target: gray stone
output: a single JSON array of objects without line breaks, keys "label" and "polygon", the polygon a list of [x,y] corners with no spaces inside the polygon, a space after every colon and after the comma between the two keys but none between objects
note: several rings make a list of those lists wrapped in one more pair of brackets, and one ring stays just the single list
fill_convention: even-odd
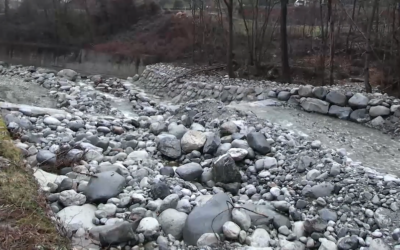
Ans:
[{"label": "gray stone", "polygon": [[94,175],[97,177],[92,177],[89,182],[86,188],[84,194],[86,195],[88,202],[99,203],[106,203],[108,199],[118,196],[122,191],[125,186],[125,178],[117,173],[112,171],[108,171]]},{"label": "gray stone", "polygon": [[326,96],[328,92],[327,88],[323,87],[317,87],[313,88],[312,92],[315,97],[319,99],[324,99]]},{"label": "gray stone", "polygon": [[239,234],[241,230],[239,226],[235,223],[231,221],[226,221],[228,222],[225,222],[222,228],[223,230],[224,235],[229,239],[231,239],[236,240],[239,236]]},{"label": "gray stone", "polygon": [[75,81],[78,75],[79,74],[75,71],[70,69],[62,69],[64,70],[60,70],[57,74],[57,76],[62,77],[66,79],[71,81]]},{"label": "gray stone", "polygon": [[[231,200],[225,193],[218,193],[205,203],[201,206],[199,205],[194,208],[187,218],[185,225],[183,229],[183,238],[186,244],[191,245],[196,245],[198,240],[203,234],[208,233],[213,233],[214,228],[215,233],[222,233],[222,227],[227,221],[231,220],[230,212],[226,209],[227,207],[226,202]],[[210,227],[214,219],[213,228]]]},{"label": "gray stone", "polygon": [[333,191],[334,187],[333,184],[332,184],[328,182],[325,182],[318,184],[312,187],[311,190],[311,196],[315,198],[330,196]]},{"label": "gray stone", "polygon": [[186,181],[193,181],[202,176],[203,170],[200,164],[192,162],[181,166],[176,169],[176,172],[180,177],[181,178]]},{"label": "gray stone", "polygon": [[127,160],[131,160],[136,161],[149,159],[149,155],[146,151],[142,150],[140,151],[134,151],[130,153],[127,157]]},{"label": "gray stone", "polygon": [[380,207],[375,211],[374,215],[374,219],[379,228],[387,228],[391,223],[392,222],[391,217],[391,213],[392,213],[389,209],[381,207]]},{"label": "gray stone", "polygon": [[329,110],[329,103],[325,101],[319,100],[321,99],[311,98],[307,98],[301,102],[301,106],[305,109],[304,110],[311,112],[315,112],[323,114],[327,114]]},{"label": "gray stone", "polygon": [[154,200],[159,199],[163,199],[167,197],[167,196],[171,194],[169,186],[164,182],[160,181],[151,186],[151,190],[150,190]]},{"label": "gray stone", "polygon": [[264,155],[270,152],[271,151],[271,147],[270,145],[263,134],[258,132],[252,132],[248,134],[247,135],[247,140],[250,147],[257,152]]},{"label": "gray stone", "polygon": [[86,202],[86,198],[85,195],[78,193],[74,190],[66,190],[61,192],[58,200],[63,206],[68,207],[66,206],[82,205]]},{"label": "gray stone", "polygon": [[217,183],[219,182],[224,183],[241,182],[241,175],[239,169],[236,165],[235,162],[232,157],[228,154],[224,154],[213,161],[213,167],[212,172],[213,180]]},{"label": "gray stone", "polygon": [[386,116],[390,114],[390,109],[388,107],[382,106],[374,106],[369,109],[369,115],[372,117],[382,116]]},{"label": "gray stone", "polygon": [[48,150],[39,150],[39,151],[36,156],[36,161],[37,159],[38,164],[42,165],[51,166],[55,166],[57,159],[55,154]]},{"label": "gray stone", "polygon": [[234,133],[238,132],[238,128],[236,124],[233,122],[231,121],[223,123],[220,127],[220,133],[223,135],[230,135]]},{"label": "gray stone", "polygon": [[182,124],[171,123],[168,127],[168,133],[174,135],[177,139],[181,139],[186,132],[187,132],[187,128]]},{"label": "gray stone", "polygon": [[[158,220],[163,230],[166,234],[171,234],[175,239],[180,240],[182,237],[182,233],[185,240],[185,234],[184,227],[186,227],[185,223],[188,219],[188,215],[186,213],[180,212],[174,209],[168,209],[164,211],[163,211],[158,218]],[[197,238],[195,243],[191,245],[194,245],[197,243]],[[200,220],[199,223],[203,223]]]},{"label": "gray stone", "polygon": [[384,125],[385,124],[385,120],[380,116],[377,117],[372,120],[371,121],[371,125],[375,127],[380,127]]},{"label": "gray stone", "polygon": [[347,101],[347,97],[343,94],[339,92],[335,91],[331,91],[327,94],[326,99],[326,101],[332,104],[340,106],[345,106]]},{"label": "gray stone", "polygon": [[364,122],[368,120],[369,120],[369,116],[367,110],[365,109],[356,109],[358,110],[354,110],[350,115],[350,120],[356,122]]},{"label": "gray stone", "polygon": [[392,248],[381,238],[376,238],[378,239],[373,239],[370,244],[369,249],[370,250],[391,250]]},{"label": "gray stone", "polygon": [[277,99],[281,101],[287,101],[289,100],[291,95],[290,92],[286,91],[282,91],[280,92],[279,93]]},{"label": "gray stone", "polygon": [[356,93],[350,98],[348,102],[349,106],[357,109],[366,108],[368,104],[369,100],[368,97],[367,97],[360,93]]},{"label": "gray stone", "polygon": [[159,142],[157,148],[161,153],[162,154],[172,159],[178,159],[181,155],[181,143],[179,139],[168,137],[163,137]]},{"label": "gray stone", "polygon": [[340,119],[348,119],[350,115],[353,110],[349,107],[341,107],[336,105],[332,105],[330,106],[328,114],[334,116],[335,116]]},{"label": "gray stone", "polygon": [[300,88],[298,90],[298,95],[302,97],[311,97],[313,96],[312,89],[313,91],[313,87],[310,85],[306,85],[304,86],[300,86]]},{"label": "gray stone", "polygon": [[241,229],[246,231],[250,228],[251,224],[251,219],[249,215],[244,211],[240,209],[236,208],[232,210],[232,221],[236,223]]},{"label": "gray stone", "polygon": [[197,243],[198,248],[199,247],[207,247],[205,246],[212,247],[217,247],[220,242],[220,240],[219,236],[213,233],[206,233],[202,235],[201,236],[198,240]]},{"label": "gray stone", "polygon": [[203,151],[204,154],[210,154],[212,155],[216,153],[218,149],[218,148],[221,144],[221,140],[219,136],[212,133],[207,135],[206,143],[204,144]]},{"label": "gray stone", "polygon": [[118,223],[108,227],[104,227],[105,230],[101,231],[100,230],[99,236],[100,242],[102,246],[118,245],[118,244],[130,242],[133,243],[138,241],[137,235],[135,234],[136,228],[137,230],[138,223],[130,223],[126,221],[121,222],[123,223]]},{"label": "gray stone", "polygon": [[262,248],[268,247],[271,239],[269,234],[265,229],[261,228],[256,228],[250,237],[251,241],[250,246]]}]

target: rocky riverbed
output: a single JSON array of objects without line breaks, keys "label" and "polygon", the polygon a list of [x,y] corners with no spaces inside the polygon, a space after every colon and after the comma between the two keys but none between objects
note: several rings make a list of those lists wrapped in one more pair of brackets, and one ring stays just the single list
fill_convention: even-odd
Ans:
[{"label": "rocky riverbed", "polygon": [[203,99],[172,105],[142,91],[136,86],[137,76],[129,79],[104,79],[100,76],[82,77],[70,70],[55,72],[32,68],[12,66],[0,69],[4,77],[16,77],[29,84],[41,85],[55,102],[54,109],[44,109],[0,103],[6,123],[10,131],[21,135],[15,143],[27,157],[54,213],[54,219],[61,222],[69,232],[77,249],[97,249],[110,246],[114,249],[327,249],[363,249],[375,250],[400,249],[399,209],[400,179],[394,175],[381,174],[351,159],[344,148],[333,148],[319,140],[295,132],[284,126],[261,119],[251,112],[235,110],[214,99]]}]

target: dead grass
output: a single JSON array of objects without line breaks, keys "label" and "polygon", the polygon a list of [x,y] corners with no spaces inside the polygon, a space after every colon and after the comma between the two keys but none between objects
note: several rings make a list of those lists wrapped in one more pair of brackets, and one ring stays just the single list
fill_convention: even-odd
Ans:
[{"label": "dead grass", "polygon": [[22,160],[19,149],[14,146],[4,123],[0,118],[0,219],[0,249],[9,250],[24,249],[28,250],[35,249],[58,249],[56,250],[70,249],[68,240],[60,235],[55,224],[51,220],[47,214],[49,210],[44,196],[38,192],[38,184],[31,172],[25,166]]}]

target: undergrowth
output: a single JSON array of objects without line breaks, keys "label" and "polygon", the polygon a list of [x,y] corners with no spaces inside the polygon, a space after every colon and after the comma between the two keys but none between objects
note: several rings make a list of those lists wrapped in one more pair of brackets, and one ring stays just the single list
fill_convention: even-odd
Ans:
[{"label": "undergrowth", "polygon": [[32,171],[26,168],[19,149],[15,147],[8,132],[5,123],[0,119],[0,249],[3,250],[25,249],[29,250],[34,249],[55,249],[59,250],[70,249],[68,240],[59,234],[56,226],[47,214],[48,210],[47,204],[45,198],[39,191],[39,186],[33,175]]}]

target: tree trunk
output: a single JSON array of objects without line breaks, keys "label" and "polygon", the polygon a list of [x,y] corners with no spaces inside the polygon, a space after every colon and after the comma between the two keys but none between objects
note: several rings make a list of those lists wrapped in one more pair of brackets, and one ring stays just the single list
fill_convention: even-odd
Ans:
[{"label": "tree trunk", "polygon": [[328,16],[329,20],[330,38],[330,69],[329,80],[329,84],[332,85],[334,84],[334,79],[333,75],[334,63],[334,18],[332,14],[332,0],[328,0]]},{"label": "tree trunk", "polygon": [[9,18],[9,0],[5,0],[4,5],[4,12],[6,20],[7,22]]},{"label": "tree trunk", "polygon": [[369,81],[369,63],[370,55],[372,51],[371,46],[371,34],[375,17],[375,13],[377,9],[379,2],[379,0],[374,0],[373,5],[372,13],[370,18],[368,22],[367,35],[366,39],[367,37],[365,52],[365,58],[364,77],[364,81],[365,89],[367,93],[371,93],[372,92],[372,88]]},{"label": "tree trunk", "polygon": [[227,7],[228,15],[228,33],[229,38],[228,39],[227,58],[227,63],[228,75],[230,78],[234,78],[233,65],[233,0],[224,0],[225,3]]},{"label": "tree trunk", "polygon": [[282,76],[282,81],[290,83],[291,81],[289,62],[288,53],[287,29],[287,0],[281,0],[281,16],[280,31],[281,39],[280,43],[281,51]]}]

